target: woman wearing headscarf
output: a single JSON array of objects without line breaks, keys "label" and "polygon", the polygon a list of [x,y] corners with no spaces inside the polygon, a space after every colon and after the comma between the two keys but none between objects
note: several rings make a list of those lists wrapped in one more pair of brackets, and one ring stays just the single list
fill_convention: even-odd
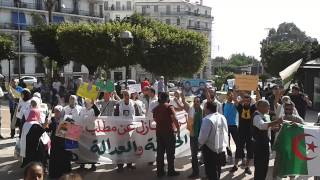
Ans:
[{"label": "woman wearing headscarf", "polygon": [[23,158],[23,163],[21,167],[23,167],[33,161],[44,163],[45,161],[46,153],[46,149],[48,149],[49,151],[50,145],[50,139],[48,135],[46,134],[45,130],[40,123],[40,111],[37,107],[37,105],[36,101],[32,100],[31,103],[31,109],[25,122],[22,129],[20,143],[20,154]]},{"label": "woman wearing headscarf", "polygon": [[64,115],[63,108],[61,105],[57,105],[54,109],[54,116],[51,120],[48,131],[51,132],[51,138],[52,144],[49,162],[49,174],[50,178],[58,178],[62,176],[63,174],[68,173],[71,171],[71,159],[72,155],[70,151],[65,150],[65,139],[60,137],[56,136],[56,130],[59,125],[63,120]]},{"label": "woman wearing headscarf", "polygon": [[17,108],[17,112],[16,114],[18,125],[19,123],[20,135],[18,136],[22,136],[21,135],[22,128],[26,118],[27,118],[30,111],[30,107],[31,97],[32,99],[31,93],[29,89],[25,88],[21,93],[21,97],[18,104]]}]

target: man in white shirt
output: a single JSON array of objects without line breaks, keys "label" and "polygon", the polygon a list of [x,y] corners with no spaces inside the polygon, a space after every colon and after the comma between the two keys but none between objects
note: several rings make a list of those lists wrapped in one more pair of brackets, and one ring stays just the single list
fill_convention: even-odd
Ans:
[{"label": "man in white shirt", "polygon": [[207,99],[203,100],[202,104],[201,105],[202,108],[205,109],[206,103],[210,101],[215,102],[217,105],[217,111],[218,113],[223,114],[222,105],[222,103],[217,100],[216,97],[216,90],[213,88],[208,89],[210,90],[205,90],[207,91],[206,93]]},{"label": "man in white shirt", "polygon": [[221,172],[221,166],[224,166],[226,162],[225,152],[224,151],[228,145],[228,127],[227,122],[224,116],[217,112],[217,103],[208,101],[206,104],[206,108],[205,110],[208,114],[202,121],[199,138],[198,137],[199,144],[202,150],[203,158],[205,166],[205,171],[207,176],[209,180],[219,180]]},{"label": "man in white shirt", "polygon": [[147,107],[146,105],[146,117],[150,119],[153,119],[153,114],[152,112],[154,108],[158,106],[159,102],[158,104],[158,99],[155,93],[156,93],[155,89],[153,88],[149,88],[149,94],[148,92],[149,99],[149,103]]},{"label": "man in white shirt", "polygon": [[257,110],[254,115],[253,122],[253,131],[254,153],[254,168],[255,166],[254,175],[254,180],[262,180],[266,179],[267,172],[268,170],[269,159],[270,151],[269,153],[270,145],[270,128],[278,125],[282,123],[284,121],[281,119],[270,121],[270,118],[265,117],[269,113],[270,106],[269,102],[266,100],[259,100],[256,104]]},{"label": "man in white shirt", "polygon": [[77,96],[75,95],[71,95],[69,98],[69,105],[64,107],[64,112],[65,114],[63,115],[67,115],[72,117],[72,119],[76,121],[77,120],[79,115],[82,108],[82,107],[77,104]]}]

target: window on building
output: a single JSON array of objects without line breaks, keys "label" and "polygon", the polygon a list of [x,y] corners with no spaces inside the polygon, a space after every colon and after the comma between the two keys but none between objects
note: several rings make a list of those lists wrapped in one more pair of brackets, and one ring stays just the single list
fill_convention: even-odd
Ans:
[{"label": "window on building", "polygon": [[127,10],[131,10],[132,8],[131,9],[132,4],[131,6],[131,1],[127,1]]},{"label": "window on building", "polygon": [[73,13],[78,14],[79,14],[79,1],[77,0],[73,0]]},{"label": "window on building", "polygon": [[198,28],[200,28],[200,21],[197,21],[196,26]]},{"label": "window on building", "polygon": [[145,15],[146,13],[146,9],[147,7],[146,6],[142,6],[142,15]]},{"label": "window on building", "polygon": [[170,19],[166,19],[166,24],[170,25],[171,24],[171,20]]},{"label": "window on building", "polygon": [[191,12],[191,7],[188,7],[188,12]]},{"label": "window on building", "polygon": [[158,5],[154,5],[154,12],[158,12]]},{"label": "window on building", "polygon": [[102,18],[103,18],[103,5],[99,5],[99,17]]},{"label": "window on building", "polygon": [[35,71],[37,73],[45,73],[45,69],[43,63],[42,58],[38,56],[36,56],[35,63],[36,64]]},{"label": "window on building", "polygon": [[205,11],[205,15],[209,14],[208,13],[206,9]]},{"label": "window on building", "polygon": [[180,23],[180,18],[177,18],[177,24],[179,27]]},{"label": "window on building", "polygon": [[189,20],[188,22],[188,26],[191,26],[192,24],[192,20]]},{"label": "window on building", "polygon": [[42,4],[42,0],[37,0],[35,1],[36,5],[36,9],[38,10],[42,10],[43,8]]},{"label": "window on building", "polygon": [[121,10],[121,8],[120,1],[116,1],[116,10]]},{"label": "window on building", "polygon": [[94,16],[94,3],[89,3],[89,14],[90,16]]},{"label": "window on building", "polygon": [[180,12],[180,5],[177,5],[177,12]]},{"label": "window on building", "polygon": [[166,7],[166,14],[171,14],[171,7],[172,6],[168,5]]},{"label": "window on building", "polygon": [[108,7],[109,9],[108,2],[109,1],[105,1],[104,4],[104,9],[105,11],[109,10]]},{"label": "window on building", "polygon": [[206,22],[205,25],[206,28],[208,28],[208,22]]},{"label": "window on building", "polygon": [[61,12],[61,0],[56,0],[55,7],[55,11],[57,12]]}]

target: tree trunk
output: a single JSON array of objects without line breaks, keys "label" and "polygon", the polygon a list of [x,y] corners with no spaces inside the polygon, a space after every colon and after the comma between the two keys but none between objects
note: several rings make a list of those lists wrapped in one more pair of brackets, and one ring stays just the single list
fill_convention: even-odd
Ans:
[{"label": "tree trunk", "polygon": [[48,21],[50,25],[52,22],[52,8],[49,8],[48,11]]}]

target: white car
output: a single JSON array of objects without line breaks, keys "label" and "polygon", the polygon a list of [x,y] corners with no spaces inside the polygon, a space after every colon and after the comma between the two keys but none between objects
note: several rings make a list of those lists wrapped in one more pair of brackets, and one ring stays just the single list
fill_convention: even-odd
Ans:
[{"label": "white car", "polygon": [[[32,85],[36,83],[37,83],[37,78],[33,76],[23,76],[19,79],[24,80],[22,81],[28,85]],[[19,81],[17,78],[16,81]]]}]

